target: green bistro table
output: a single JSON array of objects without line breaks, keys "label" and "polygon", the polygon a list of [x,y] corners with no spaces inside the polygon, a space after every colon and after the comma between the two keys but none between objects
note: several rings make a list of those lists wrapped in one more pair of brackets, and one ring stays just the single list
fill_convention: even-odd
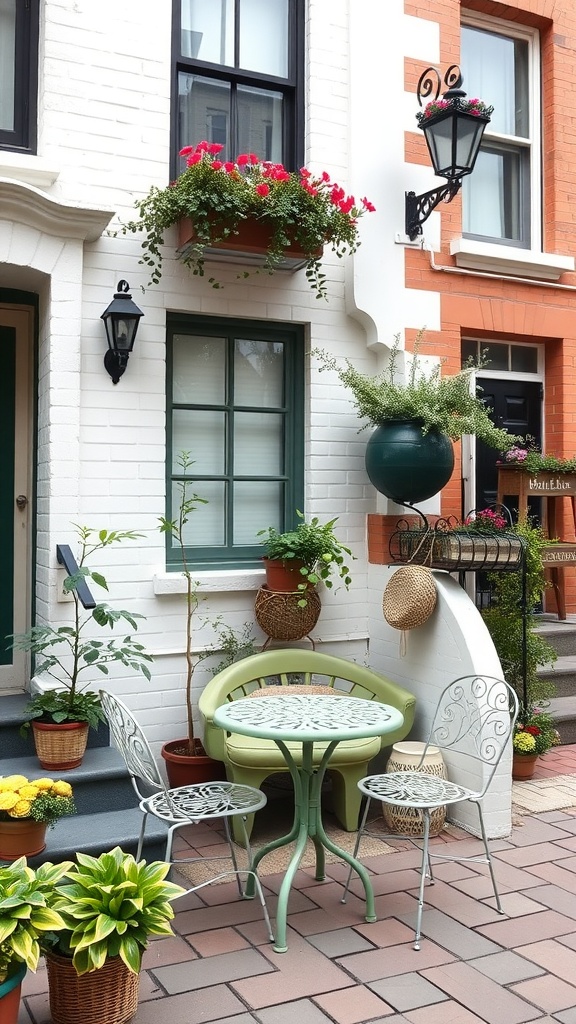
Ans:
[{"label": "green bistro table", "polygon": [[[402,725],[403,717],[400,711],[382,703],[353,697],[312,693],[308,694],[267,695],[264,699],[239,699],[218,708],[214,714],[214,722],[228,732],[274,741],[282,752],[293,781],[295,810],[292,830],[286,835],[268,843],[253,856],[251,867],[254,871],[267,853],[295,841],[295,848],[279,892],[274,950],[279,953],[287,951],[286,926],[288,897],[309,837],[313,840],[316,857],[316,880],[321,881],[325,878],[325,848],[344,860],[357,872],[364,886],[366,901],[366,922],[376,922],[373,888],[366,868],[352,855],[338,847],[326,834],[321,816],[321,790],[323,778],[330,758],[338,743],[345,740],[362,739],[394,731]],[[288,746],[290,742],[302,743],[302,764],[297,766]],[[325,748],[318,766],[314,765],[314,743],[324,744]],[[246,893],[253,896],[253,878],[248,878]]]}]

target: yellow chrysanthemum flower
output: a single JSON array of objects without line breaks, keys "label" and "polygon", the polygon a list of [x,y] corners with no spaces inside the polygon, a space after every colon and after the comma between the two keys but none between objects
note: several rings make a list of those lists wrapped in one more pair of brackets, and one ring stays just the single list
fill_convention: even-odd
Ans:
[{"label": "yellow chrysanthemum flower", "polygon": [[47,778],[36,779],[31,783],[41,791],[50,790],[54,784],[54,780],[46,777]]},{"label": "yellow chrysanthemum flower", "polygon": [[6,791],[7,792],[0,792],[0,811],[9,811],[19,802],[19,798],[15,793]]},{"label": "yellow chrysanthemum flower", "polygon": [[12,775],[3,778],[1,781],[2,785],[2,791],[18,791],[22,785],[28,785],[28,779],[21,775]]},{"label": "yellow chrysanthemum flower", "polygon": [[514,736],[513,743],[513,747],[517,752],[525,754],[532,754],[535,752],[536,742],[534,736],[526,732],[519,732]]},{"label": "yellow chrysanthemum flower", "polygon": [[37,797],[40,791],[37,786],[32,783],[23,786],[18,790],[18,795],[21,799],[32,800]]},{"label": "yellow chrysanthemum flower", "polygon": [[51,791],[53,794],[64,797],[70,797],[72,794],[72,789],[71,785],[67,781],[59,780],[52,785]]},{"label": "yellow chrysanthemum flower", "polygon": [[19,818],[25,818],[29,816],[31,808],[31,803],[27,800],[18,800],[14,807],[8,811],[10,817]]}]

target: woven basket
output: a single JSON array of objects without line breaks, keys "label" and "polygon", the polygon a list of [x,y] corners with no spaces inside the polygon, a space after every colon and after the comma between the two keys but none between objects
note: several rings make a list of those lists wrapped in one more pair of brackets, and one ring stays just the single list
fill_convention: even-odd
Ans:
[{"label": "woven basket", "polygon": [[321,609],[321,602],[316,590],[307,590],[304,596],[307,603],[303,608],[297,604],[303,597],[303,593],[299,591],[287,593],[270,591],[265,585],[258,590],[255,603],[255,618],[262,629],[272,640],[285,641],[295,641],[307,636],[317,623]]},{"label": "woven basket", "polygon": [[424,566],[411,564],[399,567],[390,578],[383,593],[383,615],[388,624],[399,630],[408,630],[416,628],[424,624],[432,614],[436,606],[437,598],[436,584],[431,570]]},{"label": "woven basket", "polygon": [[[419,772],[445,779],[447,778],[443,757],[439,749],[433,745],[428,748],[424,761],[420,764],[424,748],[424,743],[411,741],[394,744],[391,755],[386,767],[386,773],[406,771]],[[421,809],[399,805],[382,804],[384,819],[390,832],[397,835],[406,835],[414,838],[423,837],[423,818]],[[438,836],[444,827],[446,815],[446,807],[442,806],[431,811],[429,836]]]},{"label": "woven basket", "polygon": [[58,725],[33,721],[32,726],[37,756],[42,767],[51,770],[67,770],[77,767],[81,764],[87,745],[89,727],[87,723],[79,722],[65,722]]},{"label": "woven basket", "polygon": [[46,952],[46,959],[49,987],[49,999],[52,1024],[124,1024],[136,1014],[138,1004],[139,975],[130,971],[119,956],[109,959],[101,969],[78,976],[71,960],[51,952]]}]

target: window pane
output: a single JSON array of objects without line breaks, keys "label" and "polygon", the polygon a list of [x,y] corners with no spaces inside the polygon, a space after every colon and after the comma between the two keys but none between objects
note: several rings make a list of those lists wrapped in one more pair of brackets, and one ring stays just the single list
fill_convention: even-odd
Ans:
[{"label": "window pane", "polygon": [[288,0],[240,0],[240,67],[261,73],[282,77],[288,77]]},{"label": "window pane", "polygon": [[0,0],[0,130],[14,131],[14,88],[15,66],[15,46],[16,0]]},{"label": "window pane", "polygon": [[[201,497],[207,500],[208,504],[200,504],[195,507],[183,529],[183,537],[186,547],[213,546],[221,546],[225,544],[225,481],[192,481],[188,491],[189,495],[196,493]],[[181,497],[181,489],[174,482],[172,492],[172,512],[175,517],[178,513]],[[179,549],[173,540],[171,544],[174,549]]]},{"label": "window pane", "polygon": [[277,476],[283,472],[282,455],[283,418],[280,414],[260,413],[236,413],[234,417],[234,475],[272,475]]},{"label": "window pane", "polygon": [[511,370],[518,372],[535,373],[538,371],[538,353],[536,347],[526,346],[511,346]]},{"label": "window pane", "polygon": [[508,346],[495,343],[490,343],[486,344],[482,343],[481,348],[482,355],[487,369],[492,371],[497,370],[508,370]]},{"label": "window pane", "polygon": [[283,99],[280,93],[267,90],[240,86],[237,91],[238,115],[238,152],[255,152],[260,158],[282,163],[282,143]]},{"label": "window pane", "polygon": [[[179,77],[178,146],[179,150],[187,145],[193,145],[203,140],[220,143],[226,147],[222,155],[224,159],[230,158],[230,100],[231,84],[180,72]],[[181,168],[185,168],[185,163],[181,160]]]},{"label": "window pane", "polygon": [[522,159],[519,151],[483,147],[478,156],[473,174],[466,177],[463,183],[463,231],[468,234],[522,241],[527,233],[521,218],[522,173],[528,170],[522,166]]},{"label": "window pane", "polygon": [[284,366],[284,347],[282,343],[264,342],[247,339],[236,339],[235,344],[234,388],[235,389],[235,406],[280,407],[284,406],[283,388]]},{"label": "window pane", "polygon": [[467,362],[471,358],[476,361],[478,356],[478,345],[476,341],[468,340],[463,340],[461,344],[461,359],[463,367]]},{"label": "window pane", "polygon": [[232,0],[181,0],[181,52],[184,57],[230,66],[234,65],[234,4]]},{"label": "window pane", "polygon": [[204,404],[225,404],[225,394],[226,339],[221,338],[181,335],[175,335],[173,342],[173,400],[175,404],[199,403]]},{"label": "window pane", "polygon": [[529,138],[528,78],[528,41],[510,38],[464,25],[462,32],[461,64],[463,71],[465,87],[469,97],[478,96],[495,107],[487,131]]},{"label": "window pane", "polygon": [[280,516],[280,510],[283,506],[284,484],[279,482],[247,481],[245,482],[236,482],[234,486],[234,514],[233,543],[237,545],[244,545],[260,543],[261,539],[256,536],[259,530],[272,526],[281,531],[283,527]]},{"label": "window pane", "polygon": [[220,475],[225,473],[225,413],[209,410],[187,410],[175,409],[173,416],[172,445],[173,459],[172,472],[178,474],[178,457],[181,451],[188,451],[193,464],[192,470],[195,474]]}]

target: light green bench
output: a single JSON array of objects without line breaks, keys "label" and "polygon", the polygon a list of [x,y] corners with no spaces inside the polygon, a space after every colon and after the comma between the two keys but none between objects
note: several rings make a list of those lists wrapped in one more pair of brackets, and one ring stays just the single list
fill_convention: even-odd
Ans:
[{"label": "light green bench", "polygon": [[[344,741],[338,745],[330,761],[334,813],[344,828],[349,832],[357,829],[362,796],[356,783],[368,773],[368,764],[382,749],[407,737],[413,725],[415,706],[415,696],[395,683],[365,667],[334,656],[295,648],[268,651],[242,660],[225,669],[208,682],[200,698],[199,708],[204,724],[204,747],[210,756],[225,763],[228,781],[259,787],[270,774],[286,771],[286,764],[278,747],[273,741],[226,733],[214,724],[214,712],[221,704],[244,697],[253,691],[271,684],[288,686],[292,683],[331,686],[338,692],[391,705],[401,711],[404,717],[403,727],[383,737]],[[315,763],[319,763],[326,744],[318,743],[315,747]],[[298,763],[299,744],[288,744]],[[249,819],[247,825],[249,835],[253,822]]]}]

